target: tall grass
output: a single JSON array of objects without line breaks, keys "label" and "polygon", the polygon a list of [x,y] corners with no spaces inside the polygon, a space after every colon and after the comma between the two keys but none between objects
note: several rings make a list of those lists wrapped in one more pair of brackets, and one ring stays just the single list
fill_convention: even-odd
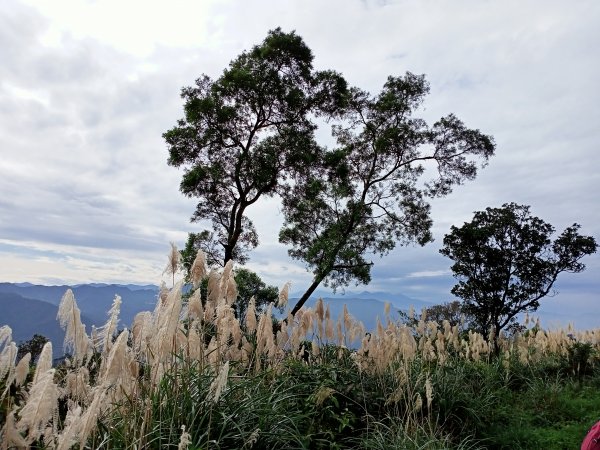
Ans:
[{"label": "tall grass", "polygon": [[[28,355],[16,362],[17,349],[8,327],[0,327],[0,420],[2,447],[71,448],[162,448],[219,449],[282,448],[501,448],[503,436],[496,424],[507,421],[506,402],[526,392],[531,401],[540,401],[547,386],[558,386],[560,392],[543,400],[561,398],[564,383],[585,387],[586,380],[598,380],[598,351],[600,347],[600,331],[543,330],[537,325],[520,334],[500,339],[501,354],[494,358],[484,337],[475,333],[461,333],[456,325],[418,320],[413,328],[393,321],[388,314],[370,333],[346,310],[335,322],[326,304],[319,300],[314,309],[307,308],[281,322],[273,321],[272,304],[259,312],[251,300],[245,317],[236,317],[232,305],[238,295],[230,264],[221,273],[207,272],[203,255],[199,253],[192,270],[194,286],[208,276],[208,297],[201,298],[199,289],[186,301],[182,299],[182,282],[160,292],[154,311],[139,313],[129,329],[116,332],[121,299],[116,297],[105,326],[87,335],[72,291],[67,291],[61,301],[58,318],[66,333],[65,343],[72,356],[62,367],[51,367],[52,347],[47,343],[34,369]],[[287,286],[279,297],[280,306],[287,301]],[[550,425],[557,418],[547,414]]]}]

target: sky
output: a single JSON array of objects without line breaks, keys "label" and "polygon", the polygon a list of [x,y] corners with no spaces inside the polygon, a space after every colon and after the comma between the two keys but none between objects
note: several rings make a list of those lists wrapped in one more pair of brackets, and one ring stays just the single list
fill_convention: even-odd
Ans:
[{"label": "sky", "polygon": [[[561,230],[575,222],[582,224],[581,232],[600,240],[600,91],[597,84],[600,79],[600,2],[593,0],[566,1],[500,0],[361,0],[212,1],[172,0],[166,3],[131,0],[2,0],[0,10],[0,281],[52,284],[97,282],[118,283],[157,283],[163,280],[170,240],[182,247],[189,232],[198,232],[202,225],[189,223],[196,204],[178,191],[182,170],[167,166],[167,147],[161,135],[183,116],[180,90],[204,73],[216,79],[236,55],[262,41],[270,29],[295,30],[313,51],[315,68],[340,71],[350,83],[376,95],[389,75],[425,74],[432,88],[419,115],[431,122],[452,112],[468,125],[494,137],[497,152],[477,179],[455,189],[449,196],[432,202],[434,242],[423,247],[399,247],[382,259],[375,257],[370,286],[348,286],[348,291],[384,291],[432,302],[448,301],[454,281],[450,269],[451,261],[438,253],[444,234],[472,218],[473,212],[509,202],[531,205],[531,212]],[[260,241],[248,265],[269,283],[279,286],[291,280],[292,291],[301,292],[311,281],[302,263],[290,259],[276,238],[283,219],[277,199],[258,203],[249,215],[257,227]],[[581,274],[562,274],[555,286],[559,294],[544,301],[541,309],[550,318],[575,321],[577,327],[600,325],[600,254],[583,259],[588,268]],[[328,142],[327,129],[319,131],[319,139]]]}]

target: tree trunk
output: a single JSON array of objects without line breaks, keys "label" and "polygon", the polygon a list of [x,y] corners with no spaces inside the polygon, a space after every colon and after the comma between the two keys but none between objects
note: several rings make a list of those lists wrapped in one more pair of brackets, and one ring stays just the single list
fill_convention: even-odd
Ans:
[{"label": "tree trunk", "polygon": [[317,276],[313,282],[310,286],[298,301],[290,313],[294,316],[306,302],[324,278],[324,276]]}]

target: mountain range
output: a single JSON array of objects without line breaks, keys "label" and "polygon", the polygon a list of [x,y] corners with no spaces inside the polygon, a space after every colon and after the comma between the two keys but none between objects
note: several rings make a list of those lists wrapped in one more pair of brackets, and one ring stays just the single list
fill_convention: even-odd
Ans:
[{"label": "mountain range", "polygon": [[[82,315],[82,321],[86,326],[86,331],[90,332],[92,326],[101,327],[107,320],[107,314],[116,295],[122,298],[119,328],[130,327],[135,315],[141,311],[152,311],[156,304],[159,286],[130,284],[126,285],[95,283],[91,284],[48,286],[25,283],[0,283],[0,326],[9,325],[13,331],[13,340],[18,343],[28,340],[35,334],[43,335],[53,342],[54,356],[61,356],[63,352],[64,331],[60,328],[56,318],[60,301],[67,289],[72,289]],[[401,295],[382,292],[363,292],[332,295],[331,292],[318,291],[305,305],[312,308],[319,297],[323,298],[330,306],[331,315],[334,320],[342,314],[345,303],[351,315],[363,322],[367,330],[375,328],[378,316],[383,321],[386,301],[392,305],[392,318],[394,309],[407,309],[412,305],[417,310],[430,304]],[[292,294],[288,304],[294,305],[299,295]]]}]

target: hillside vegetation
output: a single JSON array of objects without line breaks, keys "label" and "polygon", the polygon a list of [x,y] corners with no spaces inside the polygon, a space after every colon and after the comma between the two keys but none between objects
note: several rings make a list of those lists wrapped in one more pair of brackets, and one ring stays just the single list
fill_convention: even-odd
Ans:
[{"label": "hillside vegetation", "polygon": [[[600,331],[546,330],[530,322],[525,332],[499,338],[500,354],[494,357],[483,335],[461,331],[455,325],[417,320],[412,327],[385,318],[370,334],[346,311],[334,323],[328,306],[321,301],[280,323],[272,318],[273,304],[259,312],[251,301],[245,318],[237,319],[231,306],[238,294],[229,263],[222,273],[210,272],[207,298],[201,298],[197,289],[190,298],[182,298],[182,282],[160,293],[154,312],[139,312],[129,330],[116,330],[121,298],[116,298],[105,326],[86,335],[72,290],[65,293],[58,310],[71,355],[64,365],[52,367],[52,345],[47,343],[35,366],[28,356],[16,362],[17,349],[8,326],[0,328],[0,423],[2,448],[94,448],[253,449],[345,448],[382,449],[499,448],[578,448],[588,428],[600,417]],[[206,273],[193,271],[196,285]],[[287,300],[284,289],[278,301],[281,307]],[[361,342],[355,349],[348,343]]]}]

